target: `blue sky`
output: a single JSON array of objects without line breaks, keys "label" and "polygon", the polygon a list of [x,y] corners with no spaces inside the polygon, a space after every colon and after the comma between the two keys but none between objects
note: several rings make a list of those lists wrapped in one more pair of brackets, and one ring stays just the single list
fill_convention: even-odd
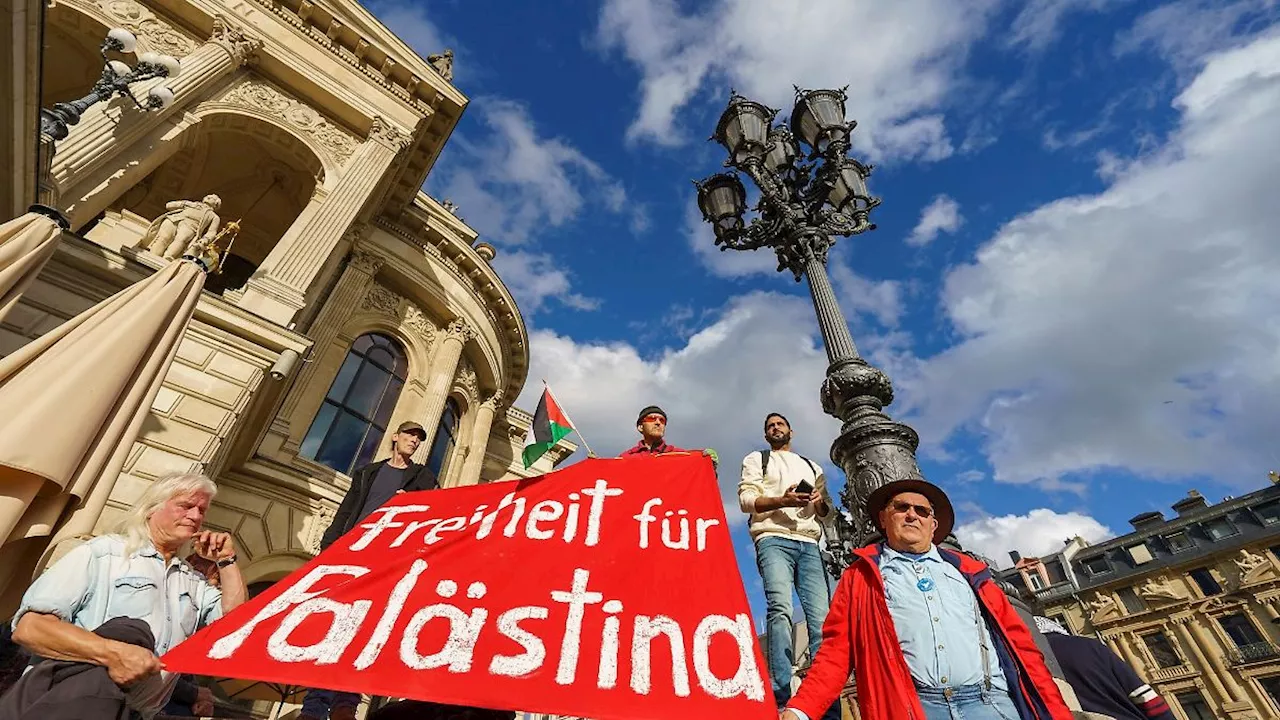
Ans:
[{"label": "blue sky", "polygon": [[[634,412],[652,402],[667,408],[672,443],[719,449],[726,498],[731,497],[738,459],[759,444],[763,415],[775,409],[793,418],[800,452],[823,461],[839,425],[821,413],[816,392],[826,363],[805,286],[775,272],[772,254],[720,254],[694,208],[692,180],[719,171],[724,151],[706,140],[732,88],[789,113],[792,87],[849,87],[848,115],[859,121],[854,154],[878,165],[870,186],[884,201],[873,217],[879,230],[840,242],[830,260],[833,281],[862,353],[893,376],[899,397],[889,411],[920,430],[925,476],[949,489],[960,511],[961,540],[1000,561],[1009,549],[1045,554],[1077,532],[1094,541],[1124,530],[1133,514],[1167,507],[1193,486],[1213,499],[1261,487],[1280,462],[1274,439],[1280,424],[1280,306],[1279,180],[1280,6],[1264,0],[1148,2],[1093,0],[706,1],[622,0],[532,2],[376,2],[371,9],[422,54],[455,49],[455,82],[473,101],[425,188],[458,203],[460,214],[500,251],[495,263],[519,300],[530,328],[533,372],[520,404],[531,409],[545,377],[598,454],[613,454],[635,441]],[[739,557],[756,603],[755,569],[736,515]]]}]

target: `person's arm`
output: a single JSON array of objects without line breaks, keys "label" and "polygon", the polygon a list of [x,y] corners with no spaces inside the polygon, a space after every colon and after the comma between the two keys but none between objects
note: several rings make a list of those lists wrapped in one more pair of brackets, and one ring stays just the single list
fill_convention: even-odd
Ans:
[{"label": "person's arm", "polygon": [[158,657],[149,649],[104,638],[94,633],[66,622],[54,615],[28,610],[17,621],[13,640],[33,653],[44,658],[88,663],[106,667],[111,678],[117,685],[124,686],[158,673],[164,666]]},{"label": "person's arm", "polygon": [[827,501],[828,494],[825,475],[819,469],[815,481],[815,490],[812,496],[814,509],[817,516],[821,518],[827,517],[831,510],[831,506]]},{"label": "person's arm", "polygon": [[175,684],[172,692],[170,696],[170,700],[186,706],[191,706],[196,703],[199,697],[198,688],[200,687],[192,681],[189,675],[184,675],[179,676]]},{"label": "person's arm", "polygon": [[335,513],[334,518],[324,533],[320,545],[322,551],[328,547],[342,535],[352,515],[360,510],[356,506],[359,501],[359,488],[362,483],[363,469],[356,473],[348,490]]},{"label": "person's arm", "polygon": [[821,717],[832,704],[836,702],[852,671],[852,645],[855,628],[853,615],[850,610],[855,579],[854,571],[847,569],[838,584],[823,626],[821,644],[802,683],[782,714],[782,720],[807,720]]},{"label": "person's arm", "polygon": [[1095,641],[1098,646],[1098,652],[1106,658],[1111,671],[1136,707],[1150,720],[1176,720],[1167,702],[1148,684],[1140,678],[1134,670],[1103,643]]},{"label": "person's arm", "polygon": [[[247,600],[247,589],[238,562],[219,567],[218,572],[220,588],[216,589],[205,583],[207,589],[202,595],[201,615],[203,625],[234,609]],[[195,552],[204,559],[217,562],[232,558],[236,553],[233,541],[229,533],[202,531],[196,535],[194,545]],[[217,599],[219,612],[213,612],[213,601]]]},{"label": "person's arm", "polygon": [[1040,696],[1054,720],[1070,720],[1074,717],[1065,702],[1030,631],[1004,593],[993,580],[988,579],[980,588],[981,596],[978,600],[987,604],[995,621],[1008,640],[1016,656],[1021,660],[1028,678]]}]

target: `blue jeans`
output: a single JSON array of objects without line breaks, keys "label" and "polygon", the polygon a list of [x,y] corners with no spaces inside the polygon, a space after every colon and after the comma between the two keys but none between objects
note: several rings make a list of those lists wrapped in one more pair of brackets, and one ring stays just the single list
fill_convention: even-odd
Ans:
[{"label": "blue jeans", "polygon": [[968,685],[955,688],[916,688],[925,713],[925,720],[1018,720],[1019,715],[1007,692],[1002,690],[986,691],[982,685]]},{"label": "blue jeans", "polygon": [[312,689],[307,694],[303,702],[300,715],[323,719],[328,718],[331,709],[340,707],[355,708],[359,705],[361,697],[359,694],[319,689]]},{"label": "blue jeans", "polygon": [[[766,655],[775,698],[781,709],[791,697],[791,681],[795,657],[792,645],[792,591],[798,594],[805,617],[810,661],[816,656],[822,638],[822,627],[829,609],[830,595],[829,579],[816,544],[779,537],[764,537],[756,543],[757,562],[764,588],[766,603]],[[823,720],[840,720],[840,708],[837,700],[823,716]]]}]

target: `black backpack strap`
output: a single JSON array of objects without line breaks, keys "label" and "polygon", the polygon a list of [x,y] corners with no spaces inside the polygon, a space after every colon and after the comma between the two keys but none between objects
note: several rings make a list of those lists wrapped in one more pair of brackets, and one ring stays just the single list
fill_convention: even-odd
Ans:
[{"label": "black backpack strap", "polygon": [[799,456],[811,467],[815,477],[815,483],[817,477],[823,473],[819,468],[814,462],[803,456]]},{"label": "black backpack strap", "polygon": [[769,449],[760,450],[762,479],[766,476],[768,466],[771,452]]}]

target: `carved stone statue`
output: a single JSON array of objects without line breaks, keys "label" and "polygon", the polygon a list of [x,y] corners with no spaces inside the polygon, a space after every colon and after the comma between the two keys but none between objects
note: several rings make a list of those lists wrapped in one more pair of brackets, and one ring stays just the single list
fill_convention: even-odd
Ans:
[{"label": "carved stone statue", "polygon": [[451,213],[457,215],[458,205],[449,199],[446,199],[441,202],[441,206],[447,211]]},{"label": "carved stone statue", "polygon": [[447,81],[452,81],[453,77],[453,59],[454,55],[452,49],[445,49],[442,54],[432,54],[427,57],[427,63]]},{"label": "carved stone statue", "polygon": [[217,213],[221,206],[221,199],[216,195],[211,194],[198,201],[179,200],[167,203],[166,212],[151,223],[141,241],[148,244],[148,251],[167,260],[178,258],[191,243],[198,241],[212,242],[219,229],[220,219]]},{"label": "carved stone statue", "polygon": [[1185,600],[1186,596],[1180,593],[1177,589],[1170,585],[1164,575],[1157,578],[1148,578],[1137,590],[1139,596],[1149,601],[1156,602],[1176,602]]},{"label": "carved stone statue", "polygon": [[1091,622],[1095,624],[1108,619],[1112,616],[1119,616],[1119,609],[1114,599],[1110,594],[1096,593],[1095,600],[1089,603],[1089,606],[1093,611],[1090,618]]},{"label": "carved stone statue", "polygon": [[1266,558],[1259,554],[1252,553],[1247,549],[1242,549],[1234,561],[1240,572],[1240,584],[1244,585],[1260,579],[1271,567]]},{"label": "carved stone statue", "polygon": [[201,237],[194,240],[186,247],[182,253],[183,258],[194,258],[206,273],[216,273],[220,271],[221,262],[225,255],[230,249],[240,229],[239,221],[230,221],[213,238]]}]

